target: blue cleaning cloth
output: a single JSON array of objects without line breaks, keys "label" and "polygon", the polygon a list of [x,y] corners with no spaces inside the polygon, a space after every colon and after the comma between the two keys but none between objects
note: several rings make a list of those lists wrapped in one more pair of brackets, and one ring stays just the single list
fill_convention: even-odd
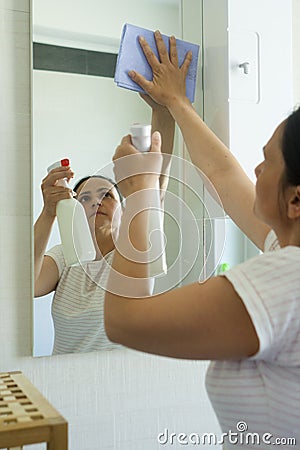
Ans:
[{"label": "blue cleaning cloth", "polygon": [[[139,42],[138,37],[143,36],[146,40],[153,51],[159,59],[154,36],[154,32],[137,26],[126,23],[123,28],[122,33],[120,47],[117,60],[114,81],[118,86],[139,92],[145,93],[146,92],[129,77],[128,71],[134,70],[142,75],[148,80],[152,80],[152,70],[147,61]],[[182,40],[176,39],[179,66],[181,66],[188,51],[192,50],[192,61],[189,68],[186,80],[186,95],[192,103],[195,97],[195,89],[197,72],[197,68],[199,52],[199,45],[193,44]],[[161,36],[169,52],[169,37],[165,35]]]}]

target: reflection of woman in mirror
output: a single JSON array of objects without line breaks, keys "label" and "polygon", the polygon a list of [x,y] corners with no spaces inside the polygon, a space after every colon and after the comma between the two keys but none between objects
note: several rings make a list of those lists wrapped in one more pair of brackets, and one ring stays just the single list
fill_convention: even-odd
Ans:
[{"label": "reflection of woman in mirror", "polygon": [[[212,360],[206,381],[209,394],[224,433],[246,431],[261,438],[267,435],[267,442],[261,440],[250,448],[265,448],[275,442],[275,438],[290,438],[300,443],[300,275],[300,107],[278,126],[263,149],[264,159],[255,169],[257,180],[255,187],[232,154],[205,124],[193,108],[185,94],[185,79],[191,55],[187,55],[184,63],[179,69],[175,39],[170,39],[170,58],[159,33],[156,33],[156,41],[161,61],[157,59],[143,39],[141,43],[153,72],[153,81],[148,81],[138,74],[133,74],[134,79],[157,101],[167,106],[180,127],[193,161],[209,178],[218,192],[226,211],[245,233],[264,253],[232,268],[221,276],[212,277],[202,283],[197,282],[152,297],[146,296],[138,301],[130,294],[112,291],[111,278],[118,273],[120,280],[130,275],[134,285],[135,279],[147,277],[147,267],[143,264],[133,263],[116,250],[105,301],[105,325],[109,338],[116,342],[141,351],[178,358],[201,360]],[[122,164],[122,157],[132,155],[143,170],[144,176],[130,178],[130,182],[122,182],[122,191],[126,199],[126,210],[122,217],[116,249],[130,236],[132,245],[140,251],[148,248],[143,224],[147,219],[147,210],[136,215],[127,234],[128,211],[137,205],[137,193],[145,201],[146,192],[156,181],[136,151],[126,136],[114,155],[116,175]],[[151,153],[156,156],[159,171],[160,136],[153,134]]]},{"label": "reflection of woman in mirror", "polygon": [[[107,339],[104,327],[103,311],[104,301],[104,291],[114,251],[114,240],[117,236],[122,208],[119,207],[122,199],[118,187],[112,180],[97,176],[87,177],[79,181],[74,188],[77,194],[76,198],[81,202],[85,210],[96,245],[97,253],[96,260],[81,267],[66,267],[60,244],[45,252],[56,215],[56,205],[59,200],[72,196],[72,190],[55,185],[58,179],[65,178],[71,179],[74,175],[70,167],[59,167],[51,171],[42,182],[42,189],[44,204],[43,209],[35,224],[34,231],[35,255],[34,259],[35,267],[35,297],[39,297],[55,291],[52,303],[52,315],[54,327],[54,343],[53,354],[83,352],[112,349],[118,346]],[[167,155],[172,152],[174,136],[174,120],[166,108],[159,105],[146,96],[142,96],[152,109],[152,129],[161,131],[164,141],[163,150]],[[163,202],[164,193],[167,187],[169,166],[167,158],[160,180],[161,198]]]}]

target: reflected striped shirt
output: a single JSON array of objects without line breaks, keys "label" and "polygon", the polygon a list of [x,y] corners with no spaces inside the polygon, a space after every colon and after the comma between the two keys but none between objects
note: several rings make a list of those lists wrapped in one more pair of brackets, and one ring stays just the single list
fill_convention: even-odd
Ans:
[{"label": "reflected striped shirt", "polygon": [[59,273],[60,278],[53,298],[52,307],[52,315],[54,327],[54,341],[53,354],[85,352],[104,350],[111,350],[122,346],[115,344],[108,340],[104,326],[104,300],[105,290],[113,257],[114,250],[103,257],[102,260],[88,263],[81,266],[73,267],[66,267],[61,245],[58,245],[47,251],[46,255],[51,257],[56,263]]}]

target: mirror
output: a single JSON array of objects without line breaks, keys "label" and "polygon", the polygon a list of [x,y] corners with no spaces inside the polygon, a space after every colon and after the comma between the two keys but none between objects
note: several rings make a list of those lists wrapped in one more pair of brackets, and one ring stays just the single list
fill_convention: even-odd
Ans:
[{"label": "mirror", "polygon": [[[133,122],[151,123],[151,110],[137,93],[116,87],[113,79],[114,67],[119,46],[121,31],[124,23],[128,22],[149,29],[159,29],[165,34],[181,37],[181,16],[179,0],[116,0],[112,2],[93,0],[79,0],[75,3],[70,0],[33,0],[33,163],[34,217],[36,221],[42,209],[43,204],[40,186],[49,165],[56,161],[66,157],[70,159],[75,175],[73,184],[84,176],[94,174],[98,170],[111,164],[112,155],[122,136],[128,133]],[[34,356],[42,356],[51,355],[53,351],[54,333],[52,314],[51,310],[53,293],[34,299]],[[52,248],[60,242],[57,225],[55,223],[46,249]],[[67,341],[69,338],[68,333],[78,333],[74,327],[62,337]],[[178,139],[176,139],[174,153],[178,155]],[[168,223],[164,227],[168,235]],[[172,239],[174,248],[176,242],[176,238]],[[103,345],[104,350],[112,347]]]},{"label": "mirror", "polygon": [[[52,162],[68,156],[75,173],[75,181],[109,165],[112,155],[122,136],[127,134],[132,123],[137,122],[150,123],[150,109],[136,93],[116,87],[113,81],[114,67],[119,46],[121,30],[126,22],[150,29],[159,29],[165,34],[180,37],[184,32],[184,38],[193,42],[202,41],[200,35],[202,31],[206,58],[204,78],[210,82],[217,74],[219,86],[219,70],[208,71],[213,60],[218,60],[222,64],[223,58],[216,58],[218,48],[209,40],[205,29],[199,32],[202,2],[198,0],[134,0],[107,2],[96,0],[79,0],[75,3],[70,0],[33,0],[33,33],[34,51],[33,90],[33,156],[34,218],[37,218],[42,208],[41,181],[46,176],[46,169]],[[223,234],[224,212],[217,209],[211,216],[215,219],[212,228],[203,210],[197,209],[192,195],[186,191],[186,187],[170,178],[169,192],[175,192],[179,198],[189,202],[190,210],[197,211],[196,220],[201,228],[199,259],[205,261],[207,249],[214,240],[214,247],[223,250]],[[178,209],[182,217],[179,232],[170,219],[165,218],[165,233],[167,237],[167,259],[171,260],[180,255],[182,265],[178,279],[186,282],[198,279],[199,265],[195,264],[184,279],[185,270],[181,270],[186,261],[190,261],[194,244],[191,239],[189,245],[181,245],[180,239],[185,235],[191,236],[190,228],[195,221],[185,219],[180,203]],[[34,300],[34,356],[51,355],[53,350],[53,324],[51,316],[52,294]],[[245,255],[254,255],[256,251],[248,247],[244,236],[226,219],[230,235],[237,241],[236,254],[232,256],[225,254],[225,261],[242,261]],[[215,109],[216,91],[204,85],[206,103],[215,123],[220,122],[219,109]],[[51,248],[60,241],[56,224],[51,232],[47,248]],[[175,138],[174,154],[186,157],[181,138]],[[190,183],[192,179],[186,167],[179,166],[177,172]],[[209,26],[210,29],[220,31],[218,39],[223,36],[222,28]],[[208,272],[214,271],[218,253]],[[212,8],[213,21],[217,16]],[[205,206],[209,202],[205,196]],[[201,240],[205,236],[205,246]],[[197,110],[201,111],[198,103]]]}]

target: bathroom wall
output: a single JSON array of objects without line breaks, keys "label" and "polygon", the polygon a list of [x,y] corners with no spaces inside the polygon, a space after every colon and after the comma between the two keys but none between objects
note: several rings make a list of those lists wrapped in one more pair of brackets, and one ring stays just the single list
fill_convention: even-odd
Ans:
[{"label": "bathroom wall", "polygon": [[[32,295],[30,259],[32,246],[31,199],[32,186],[30,133],[30,75],[29,58],[30,38],[29,34],[30,0],[0,0],[1,81],[0,85],[1,111],[0,129],[1,143],[1,227],[0,240],[1,256],[0,340],[1,344],[0,359],[0,371],[21,370],[68,420],[70,432],[70,450],[141,450],[153,450],[159,447],[156,436],[166,428],[171,432],[220,432],[204,390],[205,362],[182,361],[140,354],[130,350],[39,358],[32,358],[32,316]],[[44,445],[28,447],[36,450],[43,449]]]},{"label": "bathroom wall", "polygon": [[[29,27],[29,0],[0,0],[0,30],[1,64],[0,92],[1,104],[0,130],[1,142],[0,164],[1,170],[1,222],[0,245],[1,254],[0,271],[1,275],[0,310],[1,323],[0,330],[0,371],[21,370],[68,420],[70,429],[70,449],[75,450],[141,450],[153,450],[159,447],[156,440],[157,434],[167,428],[172,432],[220,432],[204,390],[205,362],[179,361],[145,355],[130,351],[67,355],[48,358],[31,358],[32,311],[31,306],[32,293],[30,260],[32,247],[31,234],[32,228],[31,213],[30,84],[29,49],[30,44]],[[299,58],[300,50],[299,39],[295,41],[295,103],[300,101],[299,79],[300,67]],[[300,24],[300,10],[298,0],[294,0],[295,7],[294,28],[299,34]],[[29,448],[38,450],[46,447],[41,445]],[[179,444],[165,447],[183,448]]]},{"label": "bathroom wall", "polygon": [[294,103],[300,104],[300,50],[299,52],[300,46],[300,2],[297,0],[293,0],[293,44],[294,74]]}]

